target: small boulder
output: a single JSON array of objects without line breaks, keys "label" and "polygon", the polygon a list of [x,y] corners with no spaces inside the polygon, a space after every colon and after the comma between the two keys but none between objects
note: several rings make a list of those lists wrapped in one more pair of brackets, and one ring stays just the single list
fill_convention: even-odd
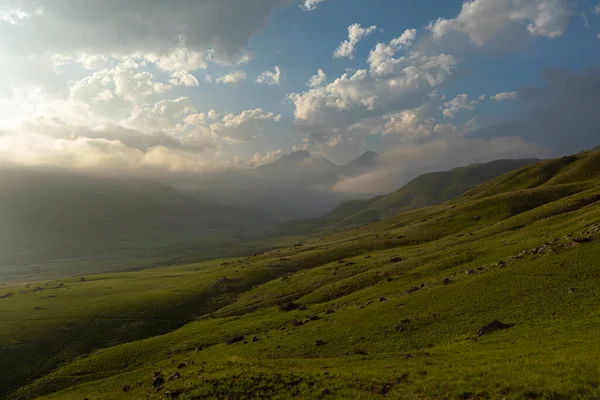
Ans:
[{"label": "small boulder", "polygon": [[385,302],[387,299],[383,297],[380,297],[378,301],[381,302]]},{"label": "small boulder", "polygon": [[244,341],[244,336],[240,335],[236,336],[234,336],[227,340],[226,343],[226,344],[231,345],[240,342]]},{"label": "small boulder", "polygon": [[165,382],[164,378],[160,376],[158,376],[153,380],[152,384],[154,388],[158,388],[163,386]]},{"label": "small boulder", "polygon": [[321,390],[321,395],[326,396],[326,395],[330,395],[330,393],[331,393],[329,389],[325,388],[326,389]]},{"label": "small boulder", "polygon": [[480,216],[474,216],[473,219],[473,221],[478,221],[482,220],[482,217]]},{"label": "small boulder", "polygon": [[177,367],[178,369],[182,369],[187,367],[187,364],[186,364],[182,362],[183,363],[180,363]]},{"label": "small boulder", "polygon": [[309,308],[305,305],[300,305],[298,308],[299,311],[307,311],[308,309]]},{"label": "small boulder", "polygon": [[319,347],[327,344],[328,343],[323,340],[320,339],[315,341],[315,346]]},{"label": "small boulder", "polygon": [[127,393],[128,392],[131,390],[131,386],[127,385],[124,385],[122,388],[123,392]]},{"label": "small boulder", "polygon": [[512,327],[514,325],[510,324],[505,324],[499,321],[495,320],[485,325],[479,330],[478,335],[478,336],[482,336],[501,330],[507,329]]},{"label": "small boulder", "polygon": [[466,275],[470,275],[476,272],[474,271],[476,270],[470,269],[466,271]]},{"label": "small boulder", "polygon": [[326,309],[326,314],[331,315],[329,314],[334,314],[335,312],[336,311],[332,309],[328,309],[327,311]]},{"label": "small boulder", "polygon": [[292,302],[288,302],[290,303],[281,304],[279,307],[279,310],[282,311],[290,311],[297,310],[299,307],[300,306]]},{"label": "small boulder", "polygon": [[573,292],[574,294],[575,290],[574,288],[570,288],[569,287],[568,292],[572,294]]},{"label": "small boulder", "polygon": [[297,327],[304,325],[304,322],[296,320],[297,319],[295,319],[291,321],[292,326]]},{"label": "small boulder", "polygon": [[257,336],[255,336],[252,338],[252,342],[254,343],[260,340]]},{"label": "small boulder", "polygon": [[408,330],[408,326],[407,328],[406,324],[401,323],[395,326],[395,331],[400,333],[405,332]]},{"label": "small boulder", "polygon": [[443,285],[448,285],[454,283],[454,281],[449,278],[445,278],[442,282]]},{"label": "small boulder", "polygon": [[411,288],[407,289],[405,293],[407,294],[411,294],[419,290],[419,288],[417,287],[409,287]]},{"label": "small boulder", "polygon": [[390,262],[393,263],[398,263],[404,260],[402,259],[404,258],[398,257],[394,257],[390,259]]}]

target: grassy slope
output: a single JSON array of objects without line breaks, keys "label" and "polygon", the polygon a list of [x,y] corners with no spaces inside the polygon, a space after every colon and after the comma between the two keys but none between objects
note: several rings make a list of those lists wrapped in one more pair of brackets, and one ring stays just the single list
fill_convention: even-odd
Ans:
[{"label": "grassy slope", "polygon": [[[0,300],[3,375],[65,353],[56,370],[15,392],[11,398],[22,399],[47,394],[47,399],[99,399],[164,398],[166,390],[182,399],[221,398],[350,398],[537,398],[600,398],[600,329],[598,325],[600,293],[597,260],[600,255],[600,151],[578,155],[578,161],[552,160],[500,177],[442,205],[407,212],[375,224],[246,258],[151,271],[89,278],[87,282],[65,281],[67,289],[50,289],[56,299],[39,299],[46,291],[22,294],[14,287],[15,296]],[[208,314],[169,333],[85,354],[80,346],[95,337],[101,348],[119,333],[129,335],[140,324],[167,319],[173,313],[183,320],[192,315]],[[82,328],[73,324],[80,318],[91,315],[109,320],[125,317],[131,325]],[[63,337],[62,346],[46,343],[47,353],[39,354],[35,342],[20,332],[48,331],[47,340]],[[480,338],[476,334],[480,327],[496,318],[515,327]],[[152,390],[152,371],[161,371],[166,378],[177,372],[182,376],[166,383],[162,392]],[[281,311],[275,306],[293,300],[308,307],[308,311]],[[228,337],[244,334],[250,343],[223,344]],[[211,286],[223,275],[229,278],[216,296]],[[291,320],[305,320],[310,313],[320,319],[295,327]],[[591,242],[572,245],[572,238],[590,236]],[[20,346],[21,357],[5,353]],[[19,364],[4,369],[6,359]],[[415,293],[406,294],[410,287],[420,287]],[[36,362],[17,363],[28,357]],[[445,277],[454,282],[444,286]],[[133,388],[123,393],[124,384]],[[31,311],[39,303],[43,309]],[[317,340],[327,344],[315,347]]]},{"label": "grassy slope", "polygon": [[397,191],[386,195],[367,200],[354,200],[341,205],[324,217],[289,222],[278,228],[277,232],[286,234],[295,233],[304,233],[318,230],[370,223],[379,219],[395,215],[402,211],[437,205],[459,196],[478,185],[505,173],[539,161],[534,159],[524,159],[520,160],[500,160],[458,168],[448,171],[431,173],[422,175],[413,180]]}]

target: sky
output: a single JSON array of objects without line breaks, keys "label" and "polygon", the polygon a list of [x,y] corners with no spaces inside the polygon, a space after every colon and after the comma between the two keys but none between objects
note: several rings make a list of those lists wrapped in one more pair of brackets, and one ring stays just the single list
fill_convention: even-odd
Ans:
[{"label": "sky", "polygon": [[380,154],[380,169],[339,183],[337,191],[380,191],[398,184],[411,171],[441,169],[499,158],[546,157],[567,154],[600,145],[600,3],[596,0],[259,0],[0,0],[0,162],[19,165],[52,166],[88,170],[106,169],[160,176],[171,174],[210,174],[223,169],[250,168],[272,161],[295,150],[307,150],[341,165],[370,150]]}]

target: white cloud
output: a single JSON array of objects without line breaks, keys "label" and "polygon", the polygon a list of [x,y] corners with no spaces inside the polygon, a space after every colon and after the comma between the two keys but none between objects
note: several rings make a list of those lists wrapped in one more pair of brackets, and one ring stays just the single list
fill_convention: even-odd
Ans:
[{"label": "white cloud", "polygon": [[417,31],[414,29],[408,29],[399,37],[393,40],[388,44],[380,43],[370,52],[368,60],[371,72],[375,74],[382,75],[392,70],[396,61],[393,57],[399,50],[408,48],[416,38]]},{"label": "white cloud", "polygon": [[220,84],[232,84],[234,85],[246,80],[247,76],[246,72],[242,71],[235,71],[233,72],[217,78],[216,82]]},{"label": "white cloud", "polygon": [[257,109],[244,111],[237,115],[232,113],[225,115],[220,122],[211,123],[210,128],[213,136],[214,136],[231,143],[241,143],[246,142],[254,138],[263,131],[266,125],[271,122],[279,122],[282,116],[266,112],[262,109]]},{"label": "white cloud", "polygon": [[368,36],[374,32],[377,28],[376,26],[372,26],[368,28],[362,28],[360,24],[353,24],[348,27],[348,40],[343,41],[340,45],[334,52],[334,58],[346,58],[353,59],[355,51],[355,47],[364,37]]},{"label": "white cloud", "polygon": [[600,15],[600,2],[599,4],[593,7],[592,12],[595,14]]},{"label": "white cloud", "polygon": [[480,102],[477,100],[468,101],[468,95],[464,94],[459,94],[453,99],[443,104],[442,111],[445,118],[449,118],[451,119],[455,118],[456,114],[461,111],[474,111],[475,107]]},{"label": "white cloud", "polygon": [[183,97],[173,100],[164,100],[157,103],[152,107],[146,107],[134,109],[127,121],[128,125],[143,131],[152,131],[161,130],[165,131],[172,130],[181,120],[183,116],[197,111],[189,97]]},{"label": "white cloud", "polygon": [[518,96],[517,92],[501,92],[490,97],[490,100],[491,99],[497,102],[506,101],[517,100]]},{"label": "white cloud", "polygon": [[282,153],[282,149],[275,151],[269,151],[263,155],[257,151],[253,157],[250,161],[248,165],[251,167],[257,167],[264,164],[270,163],[274,161],[280,157]]},{"label": "white cloud", "polygon": [[327,79],[327,77],[325,73],[322,69],[319,69],[316,75],[315,75],[309,80],[308,85],[309,87],[313,88],[322,85]]},{"label": "white cloud", "polygon": [[280,85],[280,81],[281,71],[279,67],[275,66],[273,71],[264,71],[256,78],[256,82],[261,84],[265,84],[271,86],[277,85],[278,86]]},{"label": "white cloud", "polygon": [[199,85],[198,79],[194,75],[189,72],[185,70],[179,70],[181,71],[174,72],[171,77],[169,81],[172,85],[176,86],[180,86],[195,87]]},{"label": "white cloud", "polygon": [[319,4],[327,0],[303,0],[303,2],[300,6],[303,10],[307,11],[311,11],[317,8]]},{"label": "white cloud", "polygon": [[569,17],[569,10],[566,0],[471,0],[463,3],[460,13],[453,19],[441,18],[431,23],[428,28],[432,33],[434,39],[441,39],[453,32],[459,32],[467,35],[471,41],[478,46],[482,46],[501,32],[510,31],[516,26],[525,26],[529,34],[536,36],[543,36],[552,38],[562,35],[567,28]]}]

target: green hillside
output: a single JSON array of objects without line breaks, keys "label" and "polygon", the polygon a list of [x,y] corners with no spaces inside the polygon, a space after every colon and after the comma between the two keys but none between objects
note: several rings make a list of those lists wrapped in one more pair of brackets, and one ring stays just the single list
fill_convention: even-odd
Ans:
[{"label": "green hillside", "polygon": [[308,219],[295,221],[285,224],[277,229],[278,234],[296,234],[331,228],[337,228],[368,223],[396,215],[400,212],[439,204],[457,197],[476,186],[513,170],[538,162],[536,159],[523,159],[521,160],[498,160],[487,163],[458,168],[449,171],[431,173],[422,175],[413,180],[397,191],[386,195],[367,200],[356,200],[342,204],[323,218]]},{"label": "green hillside", "polygon": [[565,158],[540,162],[491,180],[444,204],[407,211],[379,222],[330,235],[288,238],[290,246],[249,256],[145,271],[78,277],[66,280],[0,287],[0,391],[9,399],[291,399],[600,399],[600,269],[600,149]]}]

